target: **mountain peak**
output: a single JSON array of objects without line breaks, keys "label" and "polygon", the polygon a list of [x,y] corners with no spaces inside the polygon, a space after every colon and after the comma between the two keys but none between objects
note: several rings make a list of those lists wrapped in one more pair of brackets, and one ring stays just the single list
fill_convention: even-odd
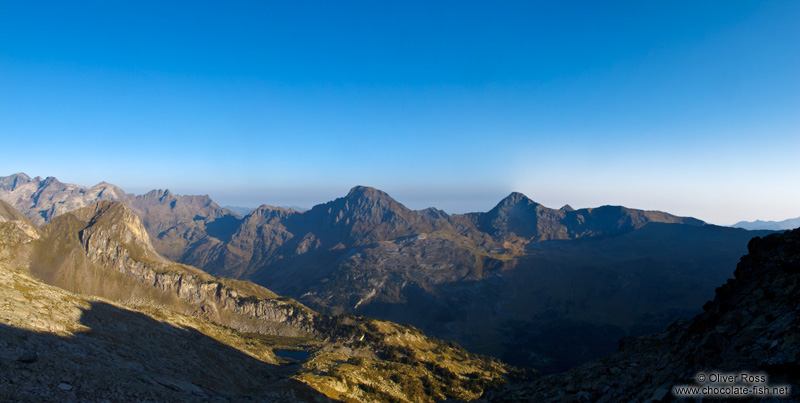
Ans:
[{"label": "mountain peak", "polygon": [[538,206],[539,204],[530,199],[522,193],[518,192],[512,192],[498,204],[496,208],[501,207],[508,207],[522,205],[531,205]]},{"label": "mountain peak", "polygon": [[347,196],[348,198],[353,197],[370,197],[389,196],[386,193],[375,188],[366,186],[356,186],[351,188]]},{"label": "mountain peak", "polygon": [[141,196],[144,199],[157,199],[162,201],[172,199],[173,195],[169,189],[164,190],[158,189],[154,189]]},{"label": "mountain peak", "polygon": [[370,204],[376,203],[380,205],[393,206],[399,203],[387,193],[376,188],[364,186],[354,186],[344,198],[344,200],[352,204],[356,204],[357,205],[366,202]]},{"label": "mountain peak", "polygon": [[56,184],[62,183],[58,180],[58,179],[52,176],[47,176],[42,183],[42,186],[48,186],[55,183]]},{"label": "mountain peak", "polygon": [[24,173],[20,172],[6,177],[0,177],[0,189],[3,189],[13,191],[19,185],[28,183],[32,181],[30,177]]},{"label": "mountain peak", "polygon": [[31,178],[26,174],[22,172],[21,172],[10,175],[8,178],[12,180],[21,180],[26,182],[31,181]]}]

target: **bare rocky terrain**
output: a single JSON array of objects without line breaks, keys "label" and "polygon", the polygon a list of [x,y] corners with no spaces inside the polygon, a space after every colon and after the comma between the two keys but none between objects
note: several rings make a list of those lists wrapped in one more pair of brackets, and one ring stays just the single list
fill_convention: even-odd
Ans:
[{"label": "bare rocky terrain", "polygon": [[436,209],[410,210],[380,190],[358,186],[347,195],[304,212],[264,205],[241,217],[217,205],[207,196],[180,196],[159,189],[137,197],[106,183],[87,188],[19,174],[0,179],[0,196],[36,222],[48,222],[68,209],[105,199],[119,200],[140,218],[156,252],[170,260],[197,267],[211,275],[252,281],[328,314],[355,313],[414,325],[438,337],[455,341],[473,351],[498,357],[514,364],[549,372],[563,371],[579,363],[613,353],[619,338],[660,331],[676,319],[692,317],[703,302],[713,297],[714,288],[732,275],[732,270],[751,237],[768,233],[712,226],[695,219],[616,206],[581,209],[549,209],[518,193],[512,193],[489,212],[451,215]]},{"label": "bare rocky terrain", "polygon": [[[435,401],[444,399],[498,401],[671,401],[673,385],[698,385],[697,373],[749,371],[767,376],[770,384],[792,386],[791,396],[772,396],[773,400],[797,399],[800,362],[798,340],[800,230],[776,235],[705,225],[697,220],[610,206],[593,209],[548,209],[515,192],[489,212],[452,216],[438,210],[411,211],[376,189],[357,187],[347,196],[304,212],[263,206],[243,218],[225,212],[207,199],[153,191],[135,209],[122,202],[96,199],[121,193],[91,190],[18,176],[0,179],[3,199],[26,183],[58,189],[43,200],[60,200],[44,213],[20,213],[10,204],[0,200],[0,361],[0,399],[39,401]],[[427,336],[415,327],[355,316],[350,311],[420,323],[435,332],[517,364],[545,369],[533,380],[519,382],[523,374],[496,360],[471,354],[454,344]],[[213,277],[228,266],[237,276],[277,284],[302,299],[302,303],[246,281]],[[757,234],[740,260],[733,280],[722,265],[738,258],[736,245]],[[204,270],[170,260],[159,249],[207,264]],[[713,288],[722,283],[713,302],[703,305]],[[544,375],[581,361],[585,363],[555,375]],[[332,316],[312,310],[309,305],[342,315]],[[612,356],[607,346],[613,342],[621,350]],[[229,219],[223,232],[212,223]],[[39,226],[28,217],[38,215],[46,223]],[[625,337],[637,333],[656,333],[640,338]],[[62,195],[71,191],[78,196],[70,201]],[[302,358],[284,358],[287,350]]]}]

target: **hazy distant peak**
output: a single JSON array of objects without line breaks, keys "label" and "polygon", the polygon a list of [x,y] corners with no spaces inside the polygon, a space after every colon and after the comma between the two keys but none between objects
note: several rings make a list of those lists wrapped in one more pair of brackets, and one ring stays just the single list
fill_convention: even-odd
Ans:
[{"label": "hazy distant peak", "polygon": [[103,181],[91,187],[91,189],[102,189],[107,190],[109,189],[116,192],[117,191],[124,194],[124,191],[116,185]]},{"label": "hazy distant peak", "polygon": [[42,183],[42,186],[47,186],[56,183],[62,183],[56,179],[58,178],[56,178],[52,176],[47,176]]},{"label": "hazy distant peak", "polygon": [[154,189],[141,196],[144,199],[152,199],[165,200],[174,198],[174,196],[169,189],[164,190],[160,189]]},{"label": "hazy distant peak", "polygon": [[27,174],[20,172],[9,176],[8,178],[11,180],[16,181],[30,182],[32,180]]},{"label": "hazy distant peak", "polygon": [[10,190],[14,190],[19,186],[28,183],[32,181],[30,177],[24,173],[17,173],[0,179],[0,189]]},{"label": "hazy distant peak", "polygon": [[559,209],[562,211],[568,212],[571,211],[575,211],[575,209],[571,206],[569,204],[565,204],[564,206]]},{"label": "hazy distant peak", "polygon": [[777,231],[794,229],[800,227],[800,217],[796,218],[780,221],[768,221],[756,220],[751,222],[741,221],[732,225],[732,227],[741,228],[749,230],[773,230]]},{"label": "hazy distant peak", "polygon": [[254,209],[251,209],[251,212],[262,211],[272,211],[270,210],[288,212],[295,211],[297,211],[292,209],[279,206],[274,206],[266,204],[263,204],[258,207]]}]

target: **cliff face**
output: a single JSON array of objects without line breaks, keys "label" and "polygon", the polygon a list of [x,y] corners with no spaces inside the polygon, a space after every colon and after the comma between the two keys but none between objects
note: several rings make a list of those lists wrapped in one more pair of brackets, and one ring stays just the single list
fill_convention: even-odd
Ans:
[{"label": "cliff face", "polygon": [[46,238],[39,245],[36,261],[32,268],[34,273],[47,280],[70,291],[101,296],[124,302],[148,301],[154,298],[170,308],[198,316],[241,331],[292,336],[309,335],[313,330],[314,312],[299,304],[278,299],[268,290],[254,287],[247,291],[237,290],[235,281],[226,283],[190,266],[172,263],[162,257],[156,252],[144,227],[137,216],[126,206],[118,202],[102,202],[64,214],[42,228]]},{"label": "cliff face", "polygon": [[[800,229],[789,232],[754,238],[748,245],[749,254],[742,258],[735,271],[735,278],[718,288],[714,300],[707,303],[696,318],[676,322],[666,331],[642,338],[625,340],[619,353],[609,358],[587,363],[565,373],[546,377],[527,384],[510,385],[485,395],[485,401],[563,401],[584,399],[589,401],[608,402],[627,400],[676,401],[672,387],[684,385],[703,386],[697,374],[764,374],[769,386],[791,385],[791,395],[773,395],[779,399],[800,399]],[[738,384],[753,385],[739,380]]]}]

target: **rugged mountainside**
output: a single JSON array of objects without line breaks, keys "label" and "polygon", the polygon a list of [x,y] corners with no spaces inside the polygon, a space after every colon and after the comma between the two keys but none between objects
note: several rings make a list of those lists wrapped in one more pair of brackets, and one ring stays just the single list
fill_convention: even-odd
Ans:
[{"label": "rugged mountainside", "polygon": [[189,260],[184,256],[200,243],[219,243],[227,241],[242,219],[231,211],[221,208],[207,196],[181,196],[172,194],[169,190],[154,190],[143,195],[132,195],[113,185],[104,182],[89,188],[72,184],[63,184],[53,177],[42,179],[38,177],[32,179],[23,172],[6,177],[0,177],[0,199],[7,202],[37,225],[41,225],[64,213],[93,204],[102,200],[119,201],[131,208],[140,218],[151,237],[157,251],[171,260],[182,261]]},{"label": "rugged mountainside", "polygon": [[[677,217],[658,212],[648,212],[610,206],[569,211],[548,209],[535,203],[517,192],[509,196],[490,212],[451,216],[432,208],[420,211],[410,210],[379,190],[360,186],[352,189],[347,196],[316,206],[305,213],[263,205],[246,217],[227,245],[218,245],[203,254],[218,257],[199,266],[212,273],[253,279],[262,284],[271,284],[289,292],[301,292],[338,270],[344,260],[366,249],[380,248],[388,243],[434,252],[434,256],[416,251],[406,253],[407,247],[387,247],[399,251],[397,258],[411,258],[411,264],[404,267],[411,270],[425,266],[435,269],[414,277],[424,289],[427,285],[467,278],[477,280],[483,279],[484,259],[497,259],[501,262],[523,253],[526,244],[537,241],[557,239],[572,239],[622,234],[641,227],[650,222],[684,223],[690,225],[703,225],[699,220]],[[346,310],[353,306],[347,302],[329,304],[328,309]],[[381,261],[396,262],[396,257],[381,256]],[[448,259],[453,253],[463,258]],[[351,296],[365,297],[350,291]],[[327,301],[332,294],[321,298]],[[488,265],[498,265],[491,260]]]},{"label": "rugged mountainside", "polygon": [[192,261],[212,273],[251,279],[318,309],[333,313],[354,312],[416,325],[442,338],[454,340],[475,351],[500,357],[517,365],[534,367],[546,372],[564,370],[574,364],[611,353],[620,337],[658,331],[677,318],[693,315],[701,302],[710,298],[716,285],[730,276],[730,268],[745,251],[745,244],[754,235],[746,231],[705,225],[701,221],[662,213],[608,206],[592,209],[548,209],[515,192],[489,212],[454,216],[435,209],[411,211],[376,189],[356,187],[347,196],[318,206],[305,213],[264,206],[247,216],[228,244],[197,253],[216,259]]},{"label": "rugged mountainside", "polygon": [[[565,373],[545,377],[532,382],[505,386],[488,393],[480,400],[489,401],[592,401],[596,402],[635,401],[676,401],[673,389],[677,386],[766,386],[773,387],[790,386],[789,394],[780,394],[787,389],[770,390],[769,397],[784,401],[800,400],[800,229],[751,240],[748,246],[749,254],[743,257],[736,268],[735,277],[717,289],[715,298],[703,306],[703,312],[692,319],[677,321],[665,331],[645,337],[623,341],[620,352],[611,357],[584,364]],[[736,381],[725,384],[710,378],[711,374],[735,374]],[[742,373],[767,376],[764,380],[741,380]]]},{"label": "rugged mountainside", "polygon": [[[106,191],[101,194],[116,196],[141,218],[156,251],[169,259],[200,268],[212,275],[254,281],[315,309],[334,314],[350,312],[412,324],[439,337],[457,341],[469,349],[547,372],[563,370],[581,362],[612,353],[618,338],[661,330],[676,318],[693,316],[701,302],[711,298],[715,285],[730,277],[730,269],[746,250],[746,243],[752,236],[766,234],[706,225],[699,220],[616,206],[604,206],[590,209],[548,208],[514,192],[488,212],[453,215],[432,208],[413,212],[380,190],[360,186],[353,188],[346,196],[302,212],[264,205],[242,218],[218,206],[206,196],[176,196],[167,191],[154,191],[142,196],[125,195],[122,191]],[[41,211],[59,210],[53,200],[68,200],[75,195],[95,194],[99,185],[90,189],[61,184],[51,177],[43,181],[20,174],[0,179],[0,199],[15,201],[27,217],[53,217]],[[32,199],[35,193],[51,196]]]},{"label": "rugged mountainside", "polygon": [[[242,396],[256,400],[296,393],[314,397],[311,390],[291,380],[299,381],[329,397],[355,401],[431,401],[446,398],[475,398],[488,386],[499,383],[508,367],[470,354],[459,347],[427,337],[414,328],[351,316],[327,316],[251,283],[215,278],[191,266],[171,262],[157,254],[139,218],[122,203],[103,201],[59,216],[39,229],[0,200],[0,271],[7,286],[0,294],[5,324],[0,356],[10,361],[31,348],[49,355],[37,368],[35,377],[23,364],[13,364],[28,375],[10,376],[0,392],[15,398],[31,395],[53,400],[97,398],[152,398],[195,395],[199,398]],[[215,382],[224,382],[207,370],[192,372],[185,368],[216,368],[216,360],[254,370],[267,368],[265,374],[242,377],[240,381],[220,386]],[[106,379],[111,386],[88,379],[101,365],[114,366],[121,354],[133,371],[118,380]],[[273,352],[280,348],[305,351],[309,358],[289,371],[284,368],[268,366],[284,361]],[[178,358],[187,360],[155,371],[152,367],[160,361],[172,342],[189,350]],[[219,343],[234,349],[232,358],[219,358],[219,352],[206,356],[203,351]],[[91,363],[69,371],[86,354],[94,358]],[[176,365],[183,368],[161,380],[160,374]],[[65,363],[55,358],[60,350],[66,350]],[[136,348],[116,347],[114,340],[118,340]],[[131,334],[132,326],[152,331]],[[47,333],[30,335],[31,326]],[[197,331],[185,335],[180,329],[188,327]],[[68,290],[58,291],[42,282]],[[196,350],[192,341],[200,340]]]},{"label": "rugged mountainside", "polygon": [[101,200],[114,200],[127,201],[132,197],[116,186],[104,182],[89,188],[71,184],[63,184],[53,177],[42,179],[41,177],[31,178],[22,172],[6,177],[0,177],[0,199],[5,201],[32,221],[38,226],[48,222],[58,215],[83,207]]}]

